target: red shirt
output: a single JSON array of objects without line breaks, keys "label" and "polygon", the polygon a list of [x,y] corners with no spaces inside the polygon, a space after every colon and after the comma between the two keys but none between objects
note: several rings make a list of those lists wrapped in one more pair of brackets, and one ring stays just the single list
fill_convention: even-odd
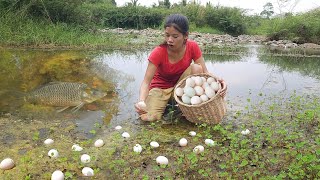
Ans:
[{"label": "red shirt", "polygon": [[180,77],[186,69],[190,66],[191,62],[196,60],[202,56],[202,53],[198,45],[195,41],[191,40],[187,40],[186,45],[186,49],[183,58],[176,63],[174,64],[170,63],[168,57],[167,46],[165,45],[161,45],[154,48],[149,57],[149,61],[154,64],[157,68],[157,69],[153,78],[150,85],[150,89],[155,88],[168,89],[166,88],[174,87]]}]

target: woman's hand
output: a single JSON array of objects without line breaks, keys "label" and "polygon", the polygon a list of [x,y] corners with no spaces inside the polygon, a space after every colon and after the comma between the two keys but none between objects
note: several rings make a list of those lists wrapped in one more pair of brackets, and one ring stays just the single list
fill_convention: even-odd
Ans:
[{"label": "woman's hand", "polygon": [[227,90],[227,85],[223,79],[219,78],[218,77],[218,81],[221,85],[221,89],[218,91],[218,95],[219,94],[224,98],[226,96]]},{"label": "woman's hand", "polygon": [[147,112],[139,106],[139,102],[138,102],[134,104],[135,109],[137,113],[141,116],[142,114],[146,114]]}]

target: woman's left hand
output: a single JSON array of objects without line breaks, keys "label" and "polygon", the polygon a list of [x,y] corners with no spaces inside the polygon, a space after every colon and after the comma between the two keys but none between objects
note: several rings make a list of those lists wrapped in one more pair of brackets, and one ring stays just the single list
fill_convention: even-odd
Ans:
[{"label": "woman's left hand", "polygon": [[218,81],[221,85],[221,89],[218,91],[218,95],[219,94],[224,98],[226,96],[227,90],[227,85],[224,80],[219,78]]}]

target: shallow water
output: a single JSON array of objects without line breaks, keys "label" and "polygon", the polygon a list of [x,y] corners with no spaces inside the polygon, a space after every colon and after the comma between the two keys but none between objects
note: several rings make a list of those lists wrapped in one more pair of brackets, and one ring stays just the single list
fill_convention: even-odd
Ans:
[{"label": "shallow water", "polygon": [[[74,121],[78,129],[90,137],[89,131],[95,128],[97,124],[109,127],[121,124],[139,124],[138,116],[134,111],[133,104],[137,101],[139,89],[147,64],[148,51],[129,52],[125,51],[71,51],[37,50],[23,50],[1,49],[0,74],[0,95],[1,99],[0,110],[3,116],[13,116],[23,119],[37,119],[43,121],[48,121],[54,119],[61,121],[69,120]],[[317,94],[320,86],[320,60],[316,57],[310,58],[278,56],[272,56],[264,54],[261,46],[249,45],[244,48],[246,52],[235,55],[204,55],[209,71],[225,80],[228,85],[228,94],[226,98],[228,105],[228,112],[231,113],[244,108],[248,101],[257,102],[263,98],[277,96],[285,97],[294,92],[298,94]],[[91,104],[85,106],[74,114],[68,109],[62,113],[56,113],[54,108],[50,107],[34,106],[25,102],[18,94],[26,93],[39,86],[52,81],[82,82],[108,92],[114,92]]]}]

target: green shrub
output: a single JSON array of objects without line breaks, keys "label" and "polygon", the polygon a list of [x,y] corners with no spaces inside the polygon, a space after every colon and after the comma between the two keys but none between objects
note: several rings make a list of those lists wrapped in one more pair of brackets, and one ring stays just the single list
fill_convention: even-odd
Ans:
[{"label": "green shrub", "polygon": [[246,33],[246,29],[244,21],[244,15],[243,15],[241,10],[237,8],[221,7],[213,7],[207,6],[206,11],[205,17],[206,21],[209,26],[214,28],[215,27],[222,31],[235,36]]}]

